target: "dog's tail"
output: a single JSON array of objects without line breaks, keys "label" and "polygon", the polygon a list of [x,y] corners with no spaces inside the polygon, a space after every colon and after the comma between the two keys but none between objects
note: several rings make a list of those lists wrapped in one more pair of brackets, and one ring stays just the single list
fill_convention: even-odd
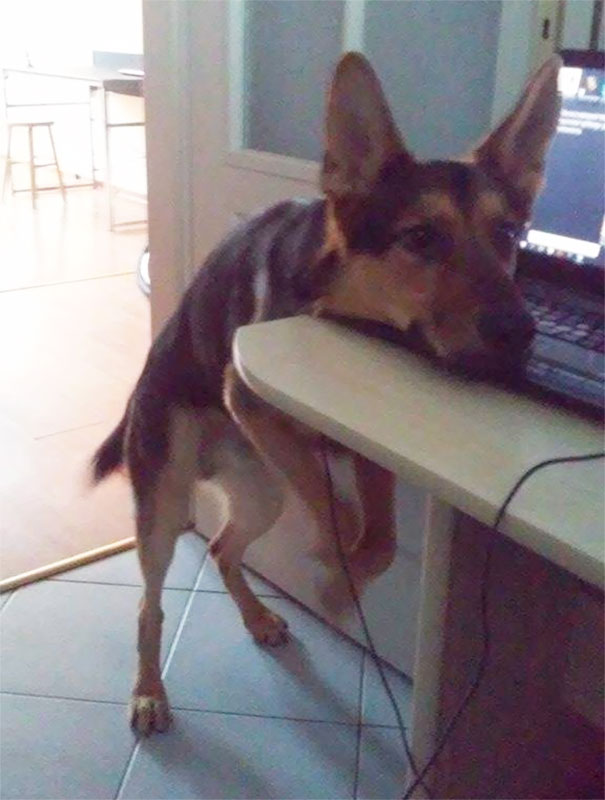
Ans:
[{"label": "dog's tail", "polygon": [[128,410],[118,425],[99,447],[92,458],[91,465],[91,475],[93,484],[96,485],[112,473],[122,466],[124,459],[124,442],[128,417]]}]

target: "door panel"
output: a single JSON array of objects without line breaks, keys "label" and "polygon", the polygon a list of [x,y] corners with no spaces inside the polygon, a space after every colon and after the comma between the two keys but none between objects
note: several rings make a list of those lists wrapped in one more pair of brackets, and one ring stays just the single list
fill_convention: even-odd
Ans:
[{"label": "door panel", "polygon": [[323,94],[332,68],[340,53],[344,10],[344,0],[308,0],[301,2],[286,0],[257,0],[245,4],[244,72],[244,148],[317,161],[321,157],[322,123],[324,99]]},{"label": "door panel", "polygon": [[451,157],[459,154],[485,134],[490,126],[497,58],[502,0],[492,0],[488,3],[475,0],[457,0],[453,2],[427,2],[423,0],[408,0],[408,2],[371,2],[367,4],[365,44],[364,49],[381,78],[397,122],[409,147],[420,159]]}]

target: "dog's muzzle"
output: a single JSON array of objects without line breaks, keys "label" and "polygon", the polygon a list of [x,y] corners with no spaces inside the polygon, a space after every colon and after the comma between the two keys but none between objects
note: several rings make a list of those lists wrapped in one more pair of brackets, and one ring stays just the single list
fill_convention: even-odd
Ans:
[{"label": "dog's muzzle", "polygon": [[531,315],[523,308],[516,305],[489,310],[483,313],[478,323],[479,333],[486,346],[502,354],[509,354],[513,357],[524,354],[530,346],[535,334],[535,324]]},{"label": "dog's muzzle", "polygon": [[448,358],[446,364],[448,371],[471,378],[501,379],[506,380],[522,376],[531,351],[531,346],[536,330],[533,318],[524,308],[516,305],[489,309],[480,318],[477,326],[483,345],[481,350],[463,351]]}]

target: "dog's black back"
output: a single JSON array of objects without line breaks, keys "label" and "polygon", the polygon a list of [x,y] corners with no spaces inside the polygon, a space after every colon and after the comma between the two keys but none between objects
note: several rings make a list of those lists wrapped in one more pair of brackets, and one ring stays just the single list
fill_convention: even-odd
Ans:
[{"label": "dog's black back", "polygon": [[139,449],[146,451],[146,458],[141,460],[140,471],[144,473],[155,468],[156,459],[148,457],[154,452],[160,462],[166,455],[166,422],[171,411],[178,407],[201,410],[212,406],[222,408],[224,371],[231,359],[231,344],[237,328],[248,323],[295,315],[304,310],[314,295],[313,283],[317,274],[311,267],[317,259],[323,240],[325,201],[319,199],[312,201],[288,201],[277,204],[252,219],[241,224],[211,253],[196,275],[180,304],[153,344],[122,421],[116,430],[97,451],[93,461],[94,478],[98,481],[122,463],[127,422],[130,418],[130,456],[135,459]]},{"label": "dog's black back", "polygon": [[325,201],[317,200],[312,202],[292,201],[280,203],[237,227],[210,255],[197,274],[174,315],[157,339],[150,353],[141,381],[152,380],[156,392],[159,383],[175,402],[195,406],[221,403],[222,375],[231,358],[231,343],[237,328],[250,322],[279,318],[300,313],[310,299],[310,265],[315,260],[322,241]]}]

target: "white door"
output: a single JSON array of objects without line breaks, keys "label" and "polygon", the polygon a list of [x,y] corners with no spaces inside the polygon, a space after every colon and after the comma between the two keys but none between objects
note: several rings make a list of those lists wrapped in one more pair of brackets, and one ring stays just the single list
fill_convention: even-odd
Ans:
[{"label": "white door", "polygon": [[[558,4],[539,0],[215,0],[196,2],[148,0],[145,4],[146,94],[148,139],[152,312],[156,331],[175,304],[186,283],[205,256],[236,221],[286,197],[316,196],[324,98],[331,70],[340,53],[351,48],[365,52],[377,70],[409,146],[421,158],[456,155],[482,136],[517,94],[530,67],[552,47],[552,39],[541,39],[543,20]],[[398,486],[399,554],[393,565],[366,589],[363,600],[380,654],[411,675],[413,657],[425,496],[411,486]],[[249,550],[248,563],[331,622],[363,641],[354,616],[337,616],[321,599],[327,578],[299,545],[311,521],[295,506],[289,517]],[[212,534],[217,519],[206,493],[201,493],[196,504],[196,523],[203,533]]]}]

